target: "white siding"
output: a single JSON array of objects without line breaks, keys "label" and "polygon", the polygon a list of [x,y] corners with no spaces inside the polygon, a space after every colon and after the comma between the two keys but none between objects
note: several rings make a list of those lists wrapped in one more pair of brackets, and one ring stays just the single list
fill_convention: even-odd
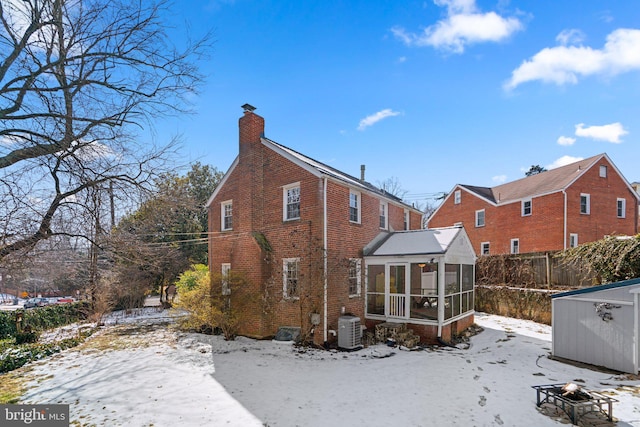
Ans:
[{"label": "white siding", "polygon": [[[552,304],[553,355],[559,357],[604,367],[625,372],[634,373],[637,368],[636,351],[634,351],[634,335],[639,325],[635,325],[634,312],[638,308],[633,306],[633,295],[629,286],[599,291],[572,295],[553,299]],[[608,302],[619,307],[606,310],[611,313],[612,319],[605,321],[597,314],[595,303]]]}]

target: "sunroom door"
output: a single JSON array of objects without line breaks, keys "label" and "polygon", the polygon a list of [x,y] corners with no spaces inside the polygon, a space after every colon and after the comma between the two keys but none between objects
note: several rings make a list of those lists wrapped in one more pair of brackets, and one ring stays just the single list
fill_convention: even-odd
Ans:
[{"label": "sunroom door", "polygon": [[386,316],[391,317],[395,317],[406,318],[409,312],[408,302],[409,304],[408,285],[408,269],[406,264],[393,264],[388,265],[389,271],[387,275],[388,279],[386,293],[387,298],[386,311]]}]

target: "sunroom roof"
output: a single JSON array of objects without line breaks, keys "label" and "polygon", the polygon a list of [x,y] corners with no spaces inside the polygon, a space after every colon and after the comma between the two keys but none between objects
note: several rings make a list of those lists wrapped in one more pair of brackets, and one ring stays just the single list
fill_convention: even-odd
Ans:
[{"label": "sunroom roof", "polygon": [[371,244],[364,252],[364,256],[385,256],[408,255],[435,254],[444,254],[457,235],[461,232],[462,228],[458,227],[441,228],[395,232],[389,234],[380,239],[376,239],[377,243]]}]

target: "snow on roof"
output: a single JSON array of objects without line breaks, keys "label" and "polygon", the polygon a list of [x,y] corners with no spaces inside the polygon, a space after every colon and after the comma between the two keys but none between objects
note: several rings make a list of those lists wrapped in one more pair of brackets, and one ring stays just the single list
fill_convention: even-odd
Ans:
[{"label": "snow on roof", "polygon": [[450,245],[462,229],[459,227],[447,227],[445,228],[439,228],[398,232],[390,233],[381,243],[365,252],[365,256],[371,256],[412,255],[425,254],[444,254]]}]

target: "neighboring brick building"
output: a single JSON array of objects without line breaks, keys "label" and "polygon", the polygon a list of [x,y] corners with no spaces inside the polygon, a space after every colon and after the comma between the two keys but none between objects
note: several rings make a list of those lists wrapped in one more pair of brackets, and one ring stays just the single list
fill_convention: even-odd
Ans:
[{"label": "neighboring brick building", "polygon": [[264,134],[264,119],[253,112],[253,106],[244,105],[244,116],[239,119],[239,154],[207,203],[209,215],[209,267],[212,275],[230,272],[242,272],[251,285],[257,298],[244,314],[249,320],[240,332],[245,335],[257,337],[273,336],[280,326],[301,327],[303,334],[310,333],[315,342],[321,344],[330,340],[337,330],[340,314],[348,313],[364,318],[365,298],[363,262],[363,248],[381,233],[421,229],[422,212],[364,181],[364,167],[359,179],[336,170],[266,138]]},{"label": "neighboring brick building", "polygon": [[456,185],[428,220],[428,228],[456,225],[463,225],[478,255],[493,254],[524,253],[560,250],[600,239],[607,235],[635,235],[638,231],[638,195],[605,153],[570,164],[492,188],[463,185]]}]

